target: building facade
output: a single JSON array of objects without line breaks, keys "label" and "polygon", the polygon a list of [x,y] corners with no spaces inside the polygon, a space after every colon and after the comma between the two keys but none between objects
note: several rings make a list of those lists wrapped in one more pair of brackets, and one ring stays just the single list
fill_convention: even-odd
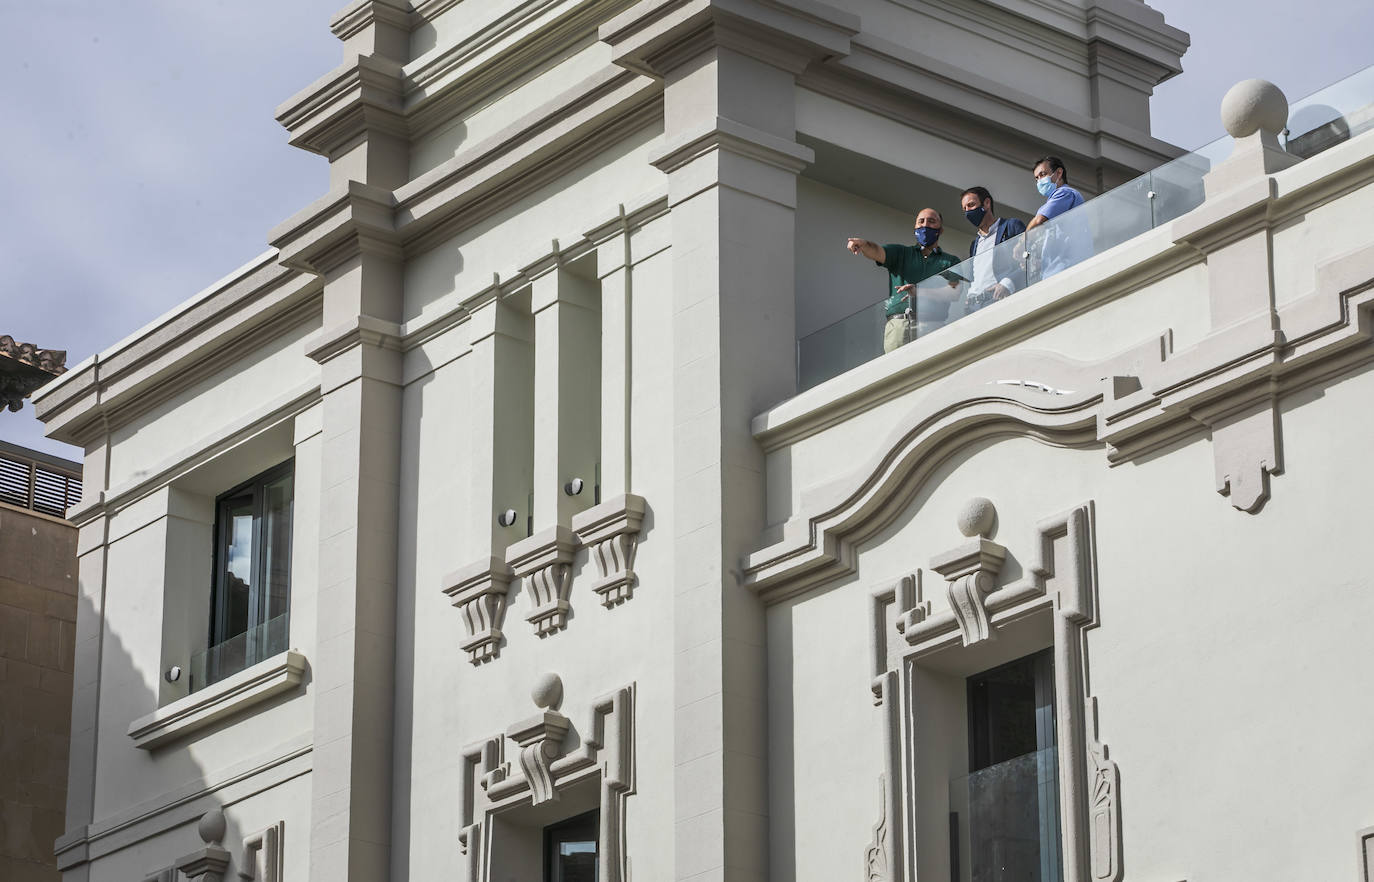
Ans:
[{"label": "building facade", "polygon": [[69,747],[78,584],[76,527],[64,519],[65,510],[81,496],[80,465],[0,441],[0,772],[0,877],[13,882],[53,882],[59,878],[51,842],[63,832]]},{"label": "building facade", "polygon": [[[1371,709],[1358,698],[1374,592],[1353,544],[1374,478],[1358,465],[1371,440],[1374,137],[1353,125],[1305,160],[1277,140],[1289,110],[1275,90],[1253,83],[1228,100],[1226,157],[1188,157],[1149,136],[1149,91],[1177,70],[1188,40],[1140,0],[950,3],[790,0],[357,0],[332,19],[345,61],[276,111],[293,144],[329,159],[330,191],[270,232],[268,252],[45,389],[35,403],[52,436],[85,448],[86,493],[77,511],[81,581],[67,830],[56,846],[65,879],[463,880],[1055,880],[1358,879],[1374,817]],[[966,255],[973,231],[959,219],[962,190],[982,184],[1007,216],[1035,215],[1034,159],[1061,156],[1085,196],[1097,253],[1055,276],[1034,268],[1063,223],[1017,253],[1026,277],[1013,296],[887,354],[811,374],[807,342],[826,339],[886,293],[886,273],[843,250],[848,235],[901,244],[919,207],[943,210],[946,250]],[[1151,183],[1141,231],[1110,238],[1120,187],[1171,161],[1204,165],[1194,202],[1160,215],[1173,191]],[[970,280],[953,270],[934,284],[957,292]]]}]

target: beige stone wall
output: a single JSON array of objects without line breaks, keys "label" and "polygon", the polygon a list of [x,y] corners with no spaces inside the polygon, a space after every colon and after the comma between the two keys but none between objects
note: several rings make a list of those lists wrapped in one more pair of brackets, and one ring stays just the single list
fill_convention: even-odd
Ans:
[{"label": "beige stone wall", "polygon": [[53,855],[53,841],[63,832],[66,789],[77,594],[76,565],[77,530],[67,522],[0,504],[0,878],[10,882],[34,882],[59,879]]}]

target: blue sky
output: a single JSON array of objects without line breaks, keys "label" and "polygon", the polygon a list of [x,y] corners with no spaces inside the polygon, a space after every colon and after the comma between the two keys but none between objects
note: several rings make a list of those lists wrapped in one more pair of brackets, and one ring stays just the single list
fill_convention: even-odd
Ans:
[{"label": "blue sky", "polygon": [[[0,100],[7,125],[0,141],[0,182],[9,210],[0,214],[0,333],[68,352],[70,365],[115,342],[266,249],[266,231],[326,191],[326,160],[290,147],[272,114],[276,106],[340,62],[340,47],[327,22],[345,0],[42,0],[6,17],[11,38],[0,62],[6,88]],[[1300,7],[1241,0],[1154,0],[1150,4],[1193,37],[1182,75],[1160,86],[1152,102],[1155,135],[1189,149],[1221,135],[1217,106],[1227,87],[1248,76],[1272,79],[1294,100],[1374,62],[1374,4],[1364,0],[1309,0]],[[45,439],[29,405],[21,413],[0,412],[0,439],[79,459],[78,451]]]}]

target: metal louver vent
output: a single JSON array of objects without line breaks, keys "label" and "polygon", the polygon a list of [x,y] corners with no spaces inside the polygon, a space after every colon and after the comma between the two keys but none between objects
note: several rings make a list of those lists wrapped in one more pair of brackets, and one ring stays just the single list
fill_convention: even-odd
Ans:
[{"label": "metal louver vent", "polygon": [[78,502],[81,495],[82,483],[79,475],[52,467],[39,461],[0,452],[0,502],[63,518],[67,509]]}]

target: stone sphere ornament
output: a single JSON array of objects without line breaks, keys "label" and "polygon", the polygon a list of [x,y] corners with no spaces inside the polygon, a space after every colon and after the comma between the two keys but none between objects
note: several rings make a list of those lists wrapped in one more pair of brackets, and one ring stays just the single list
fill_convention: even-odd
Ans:
[{"label": "stone sphere ornament", "polygon": [[957,519],[957,527],[964,536],[986,538],[990,536],[996,520],[996,509],[991,501],[982,497],[974,497],[967,501],[959,512]]},{"label": "stone sphere ornament", "polygon": [[198,834],[204,843],[208,845],[217,845],[222,841],[226,831],[226,820],[222,810],[214,809],[204,814],[199,821],[197,827]]},{"label": "stone sphere ornament", "polygon": [[548,672],[540,675],[531,691],[531,696],[536,706],[542,709],[557,710],[563,695],[563,685],[558,673]]},{"label": "stone sphere ornament", "polygon": [[1236,84],[1225,95],[1221,104],[1221,119],[1226,130],[1234,138],[1244,138],[1258,131],[1263,131],[1277,134],[1287,126],[1289,104],[1282,91],[1272,83],[1261,79],[1247,79]]}]

